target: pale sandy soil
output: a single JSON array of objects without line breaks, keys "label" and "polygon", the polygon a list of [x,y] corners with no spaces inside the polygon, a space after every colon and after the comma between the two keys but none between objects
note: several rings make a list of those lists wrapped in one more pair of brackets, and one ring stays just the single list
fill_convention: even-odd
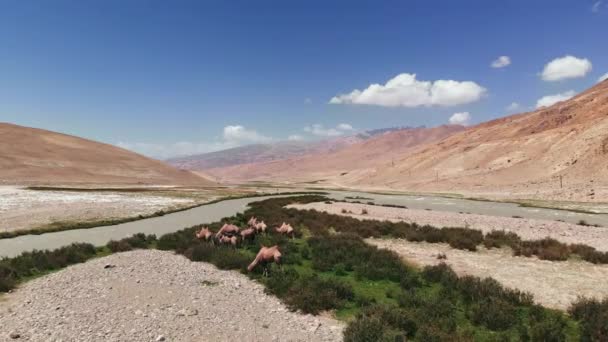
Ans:
[{"label": "pale sandy soil", "polygon": [[[339,215],[351,216],[360,219],[388,220],[395,222],[401,221],[423,225],[430,225],[436,227],[466,227],[479,230],[487,233],[493,230],[503,230],[513,232],[525,240],[535,240],[550,237],[565,243],[580,243],[588,245],[602,251],[608,251],[608,228],[584,226],[555,221],[517,218],[504,217],[459,213],[393,208],[353,203],[340,202],[329,204],[322,202],[291,205],[287,207],[299,209],[313,209]],[[363,209],[368,211],[368,215],[361,215]],[[352,212],[343,214],[342,209]]]},{"label": "pale sandy soil", "polygon": [[265,294],[263,286],[234,271],[222,271],[207,263],[194,262],[173,253],[154,250],[142,250],[116,254],[69,267],[58,272],[27,282],[0,302],[0,341],[14,341],[9,334],[20,334],[18,341],[251,341],[341,341],[344,324],[334,319],[291,312],[276,297]]},{"label": "pale sandy soil", "polygon": [[13,186],[0,186],[0,231],[11,231],[39,227],[55,222],[64,221],[90,221],[104,219],[131,217],[139,215],[148,215],[160,210],[167,210],[190,206],[197,203],[198,199],[178,197],[162,196],[146,193],[94,192],[42,191],[28,190]]},{"label": "pale sandy soil", "polygon": [[[496,249],[488,250],[482,247],[476,252],[470,252],[451,248],[446,244],[415,243],[400,239],[367,239],[367,242],[373,245],[395,251],[405,259],[421,266],[436,265],[442,261],[451,266],[458,275],[470,275],[484,278],[491,277],[507,287],[529,292],[533,295],[536,302],[547,307],[565,310],[578,296],[595,297],[600,299],[608,297],[608,265],[597,265],[580,261],[554,262],[542,260],[536,258],[514,257],[509,249]],[[448,259],[440,260],[436,257],[440,254],[444,254]]]}]

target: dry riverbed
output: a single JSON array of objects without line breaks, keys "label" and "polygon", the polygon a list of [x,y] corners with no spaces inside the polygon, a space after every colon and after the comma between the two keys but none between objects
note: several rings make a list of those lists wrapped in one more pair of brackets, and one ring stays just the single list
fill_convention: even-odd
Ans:
[{"label": "dry riverbed", "polygon": [[221,195],[212,191],[186,192],[179,192],[168,188],[151,191],[144,189],[140,192],[136,191],[122,192],[118,189],[114,192],[104,191],[67,191],[29,190],[24,188],[12,186],[0,186],[0,231],[13,231],[25,229],[45,227],[54,223],[67,222],[80,222],[127,218],[141,215],[146,216],[161,210],[168,211],[203,203],[217,198]]},{"label": "dry riverbed", "polygon": [[192,262],[181,256],[157,250],[140,250],[116,254],[69,267],[61,271],[27,282],[14,292],[6,295],[0,303],[0,341],[15,341],[9,336],[18,334],[21,341],[269,341],[341,341],[344,324],[333,319],[290,312],[277,298],[264,293],[263,286],[236,272],[219,270],[207,263]]},{"label": "dry riverbed", "polygon": [[[350,216],[360,219],[389,220],[395,222],[399,221],[439,227],[466,227],[487,233],[493,230],[503,230],[515,233],[525,240],[535,240],[550,237],[565,243],[579,243],[588,245],[602,251],[608,251],[608,228],[587,226],[555,221],[492,216],[473,214],[394,208],[354,203],[338,202],[330,204],[322,202],[305,204],[295,204],[287,207],[299,209],[313,209],[333,214]],[[367,215],[362,215],[363,209],[367,210]],[[341,212],[346,209],[346,213]]]},{"label": "dry riverbed", "polygon": [[[477,276],[482,278],[489,277],[493,278],[508,288],[515,288],[533,294],[535,301],[543,306],[564,310],[580,296],[593,297],[600,299],[608,297],[608,265],[595,265],[587,262],[577,261],[555,262],[524,257],[514,257],[509,249],[495,249],[489,250],[482,247],[476,252],[454,249],[445,244],[416,243],[400,239],[367,239],[367,242],[380,248],[385,248],[396,252],[408,262],[421,266],[434,265],[444,262],[452,267],[457,274]],[[437,255],[445,255],[446,259],[439,260]]]}]

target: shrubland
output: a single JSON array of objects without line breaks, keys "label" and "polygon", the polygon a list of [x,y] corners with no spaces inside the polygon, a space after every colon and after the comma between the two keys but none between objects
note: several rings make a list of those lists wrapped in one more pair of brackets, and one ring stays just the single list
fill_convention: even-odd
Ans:
[{"label": "shrubland", "polygon": [[[263,284],[268,292],[278,297],[291,309],[313,314],[329,311],[348,322],[344,335],[345,341],[575,341],[605,341],[608,331],[608,301],[581,299],[566,313],[547,309],[535,304],[531,295],[515,290],[505,288],[493,279],[457,275],[446,263],[419,269],[405,264],[397,254],[366,244],[363,238],[388,236],[414,239],[421,241],[449,243],[457,248],[473,249],[482,244],[493,248],[522,242],[509,233],[493,233],[484,236],[478,232],[471,233],[465,228],[440,229],[403,224],[368,220],[361,221],[342,216],[283,208],[293,202],[303,203],[326,200],[319,196],[302,196],[293,198],[277,198],[254,203],[246,212],[209,225],[215,231],[225,222],[244,226],[249,216],[257,216],[271,227],[279,225],[284,221],[292,224],[296,231],[296,238],[288,238],[270,231],[236,247],[218,245],[196,239],[195,234],[201,225],[164,235],[159,238],[138,234],[130,238],[109,242],[107,246],[99,248],[84,244],[73,245],[54,251],[37,251],[14,258],[0,260],[0,291],[8,291],[20,282],[34,276],[105,254],[140,248],[156,248],[181,254],[193,261],[209,262],[220,268],[246,272],[246,266],[254,257],[260,245],[279,245],[283,256],[281,265],[271,264],[269,276],[263,276],[261,266],[246,274],[251,278]],[[541,246],[553,246],[550,241]]]}]

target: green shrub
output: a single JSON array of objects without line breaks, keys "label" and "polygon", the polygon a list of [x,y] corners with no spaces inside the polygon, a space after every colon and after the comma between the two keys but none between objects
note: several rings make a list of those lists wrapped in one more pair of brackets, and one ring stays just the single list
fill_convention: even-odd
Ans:
[{"label": "green shrub", "polygon": [[273,270],[268,278],[264,279],[264,283],[266,286],[266,291],[272,294],[276,295],[280,297],[284,296],[294,284],[298,281],[300,277],[297,271],[293,269],[289,268],[281,268],[283,269]]},{"label": "green shrub", "polygon": [[404,341],[409,337],[413,337],[417,329],[416,324],[409,313],[401,309],[393,307],[378,305],[372,305],[357,316],[355,320],[350,322],[344,333],[344,341]]},{"label": "green shrub", "polygon": [[388,333],[387,335],[387,325],[377,317],[373,317],[362,315],[350,323],[348,325],[344,332],[344,342],[384,342],[382,341],[391,342],[395,342]]},{"label": "green shrub", "polygon": [[471,321],[475,324],[484,326],[492,330],[499,331],[508,329],[517,324],[518,320],[517,310],[515,306],[500,299],[494,298],[491,298],[482,300],[474,304],[471,311]]},{"label": "green shrub", "polygon": [[489,233],[485,235],[483,243],[485,247],[489,249],[492,248],[500,248],[504,246],[509,246],[507,247],[515,248],[521,241],[520,237],[516,234],[512,232],[500,231],[494,230]]},{"label": "green shrub", "polygon": [[13,289],[16,285],[16,278],[14,270],[9,266],[8,266],[3,259],[0,263],[0,292],[7,292]]},{"label": "green shrub", "polygon": [[202,261],[209,262],[212,260],[213,256],[217,249],[214,245],[207,243],[201,243],[187,249],[184,253],[186,257],[193,261]]},{"label": "green shrub", "polygon": [[581,328],[581,341],[608,341],[608,298],[601,301],[595,299],[579,298],[568,310],[572,317],[580,322]]},{"label": "green shrub", "polygon": [[211,261],[214,265],[220,269],[229,270],[237,270],[235,269],[245,270],[248,265],[253,259],[253,257],[248,256],[233,248],[226,246],[222,246],[215,249],[215,252],[212,257]]},{"label": "green shrub", "polygon": [[110,240],[106,245],[110,251],[114,253],[119,252],[129,251],[133,249],[133,248],[129,243],[124,240],[117,241],[115,240]]},{"label": "green shrub", "polygon": [[183,253],[187,249],[196,241],[194,233],[194,230],[184,230],[177,232],[163,235],[159,239],[157,244],[157,248],[161,250],[173,250],[179,253]]},{"label": "green shrub", "polygon": [[293,309],[298,309],[305,313],[316,314],[322,311],[336,309],[342,307],[346,301],[354,299],[354,295],[351,285],[333,278],[323,279],[315,275],[309,277],[301,278],[288,290],[285,300],[288,305]]},{"label": "green shrub", "polygon": [[530,327],[529,336],[532,341],[561,342],[566,341],[566,334],[567,322],[561,313],[554,313],[552,314],[544,314],[542,320],[532,322]]}]

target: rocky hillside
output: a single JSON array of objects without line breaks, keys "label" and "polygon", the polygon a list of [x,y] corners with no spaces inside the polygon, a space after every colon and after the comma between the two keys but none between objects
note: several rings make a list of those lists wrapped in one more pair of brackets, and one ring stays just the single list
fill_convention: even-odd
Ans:
[{"label": "rocky hillside", "polygon": [[421,146],[429,143],[438,141],[452,134],[464,130],[464,126],[450,125],[431,128],[423,127],[381,131],[374,135],[370,135],[360,141],[338,150],[312,153],[293,158],[261,163],[252,163],[229,167],[210,169],[206,170],[207,173],[215,176],[222,181],[246,181],[250,180],[322,182],[331,179],[347,179],[353,175],[361,174],[382,165],[389,165],[395,160],[414,151]]},{"label": "rocky hillside", "polygon": [[59,133],[0,122],[0,183],[18,184],[27,183],[61,184],[72,183],[127,184],[144,184],[211,185],[212,183],[188,171],[179,170],[162,162],[110,145]]},{"label": "rocky hillside", "polygon": [[346,183],[377,187],[447,191],[454,190],[506,191],[533,197],[550,197],[563,200],[596,200],[608,197],[608,118],[608,81],[604,81],[571,99],[533,112],[519,114],[480,124],[465,131],[455,134],[416,153],[405,155],[398,159],[392,167],[378,168],[362,177],[349,179]]}]

